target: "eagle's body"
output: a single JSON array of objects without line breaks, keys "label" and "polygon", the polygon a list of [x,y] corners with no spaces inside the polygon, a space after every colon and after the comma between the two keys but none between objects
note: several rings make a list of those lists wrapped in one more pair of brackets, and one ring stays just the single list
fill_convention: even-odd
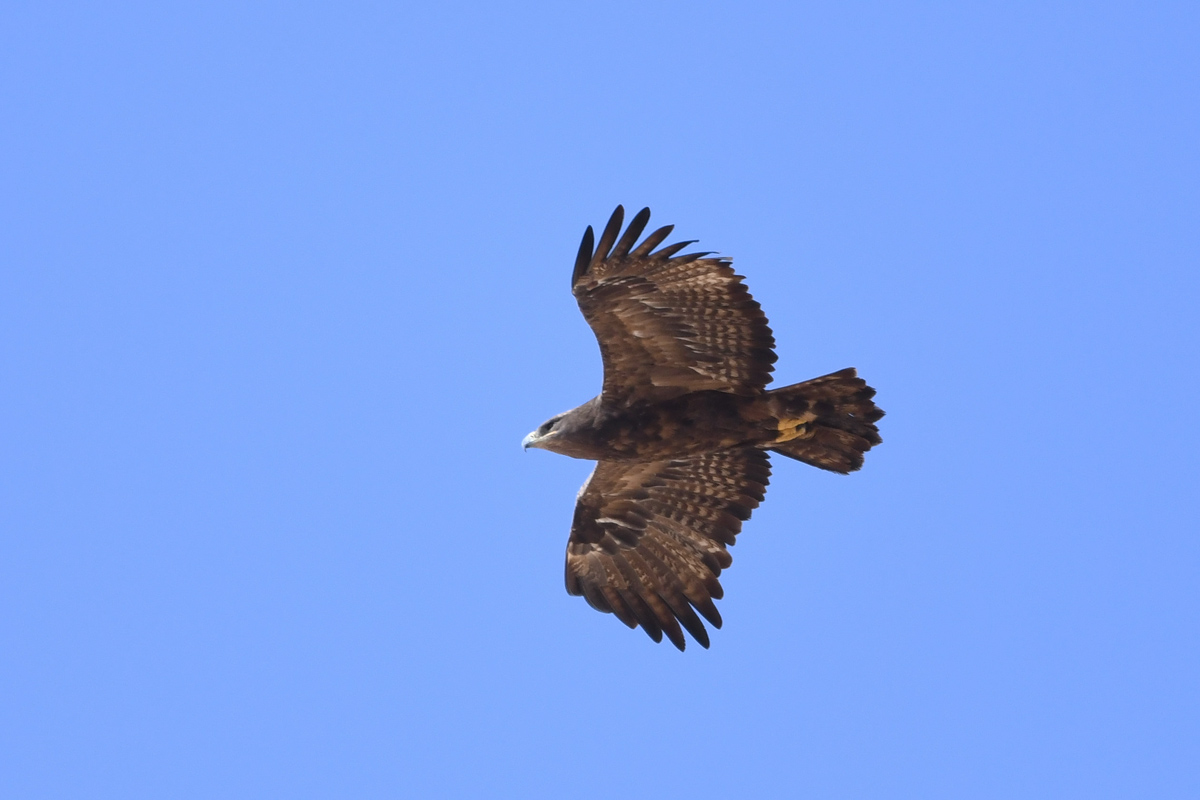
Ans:
[{"label": "eagle's body", "polygon": [[768,442],[769,434],[762,429],[763,411],[761,399],[714,391],[700,391],[656,402],[644,402],[617,406],[604,403],[601,395],[564,415],[555,426],[561,435],[538,446],[551,451],[577,458],[600,461],[647,461],[693,455],[740,446],[755,446]]},{"label": "eagle's body", "polygon": [[844,474],[862,466],[862,454],[880,441],[875,423],[883,414],[871,400],[875,392],[850,369],[779,389],[766,390],[775,359],[773,337],[761,310],[725,259],[706,258],[708,252],[675,256],[689,241],[653,251],[672,230],[662,227],[634,248],[650,216],[647,208],[638,214],[618,242],[624,210],[618,205],[593,253],[593,229],[586,230],[572,278],[572,289],[599,342],[605,367],[602,394],[572,411],[553,417],[526,438],[524,444],[599,463],[578,497],[567,555],[567,589],[632,627],[640,624],[656,642],[665,634],[681,650],[685,644],[680,625],[707,648],[709,638],[696,612],[718,628],[721,620],[713,602],[723,594],[717,577],[732,561],[726,549],[765,494],[770,472],[767,450]]}]

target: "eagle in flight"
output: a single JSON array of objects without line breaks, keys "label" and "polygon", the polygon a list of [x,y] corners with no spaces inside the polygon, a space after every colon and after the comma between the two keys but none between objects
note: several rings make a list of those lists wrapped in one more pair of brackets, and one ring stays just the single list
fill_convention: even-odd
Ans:
[{"label": "eagle in flight", "polygon": [[844,475],[861,467],[864,453],[881,442],[876,423],[885,413],[872,402],[875,392],[850,368],[790,386],[766,390],[776,358],[772,333],[763,312],[726,259],[704,252],[676,255],[692,241],[660,247],[674,226],[661,227],[638,243],[651,215],[643,208],[621,234],[624,210],[618,205],[597,243],[590,225],[583,236],[572,275],[572,291],[600,346],[604,372],[601,395],[572,410],[552,417],[524,439],[523,445],[599,462],[578,494],[566,555],[566,590],[632,628],[640,625],[656,643],[665,635],[680,650],[685,649],[684,629],[706,649],[710,641],[700,616],[719,629],[722,620],[713,602],[724,594],[717,577],[733,561],[727,549],[764,496],[770,474],[769,451]]}]

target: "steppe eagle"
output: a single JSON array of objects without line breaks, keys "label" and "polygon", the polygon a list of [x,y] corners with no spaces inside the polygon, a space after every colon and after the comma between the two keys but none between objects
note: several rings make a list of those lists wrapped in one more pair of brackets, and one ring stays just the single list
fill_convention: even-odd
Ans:
[{"label": "steppe eagle", "polygon": [[572,275],[572,291],[600,346],[604,374],[601,394],[577,408],[549,419],[526,437],[522,445],[599,462],[578,494],[566,555],[566,590],[660,642],[664,634],[680,650],[685,649],[684,629],[706,649],[710,641],[700,616],[719,629],[722,620],[713,602],[724,594],[717,577],[733,561],[727,549],[764,496],[770,474],[769,451],[837,473],[860,469],[864,453],[881,442],[876,423],[884,414],[872,401],[875,392],[851,368],[789,386],[766,391],[775,360],[774,339],[765,316],[727,260],[703,251],[676,256],[691,241],[659,248],[674,226],[661,227],[637,244],[651,214],[647,207],[638,213],[621,235],[624,212],[618,205],[597,243],[590,225],[583,236]]}]

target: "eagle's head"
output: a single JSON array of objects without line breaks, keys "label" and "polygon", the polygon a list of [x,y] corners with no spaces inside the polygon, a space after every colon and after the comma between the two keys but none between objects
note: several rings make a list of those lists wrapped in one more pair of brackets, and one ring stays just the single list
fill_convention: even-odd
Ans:
[{"label": "eagle's head", "polygon": [[568,414],[564,412],[549,419],[523,439],[522,446],[526,450],[531,447],[554,451],[553,443],[556,437],[561,435],[562,431],[555,428]]}]

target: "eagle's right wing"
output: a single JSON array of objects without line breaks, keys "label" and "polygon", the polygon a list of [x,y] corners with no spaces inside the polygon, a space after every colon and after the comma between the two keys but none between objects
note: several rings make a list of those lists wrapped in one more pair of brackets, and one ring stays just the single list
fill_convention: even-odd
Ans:
[{"label": "eagle's right wing", "polygon": [[675,254],[692,242],[681,242],[653,251],[671,232],[672,226],[661,227],[634,248],[651,215],[648,208],[638,213],[618,241],[624,212],[618,205],[593,251],[594,237],[590,226],[584,234],[572,278],[572,289],[581,310],[597,337],[604,364],[603,399],[609,405],[641,400],[658,401],[695,391],[714,390],[746,395],[758,394],[768,382],[775,362],[774,339],[764,314],[725,258],[707,258],[708,253]]},{"label": "eagle's right wing", "polygon": [[718,629],[722,620],[713,602],[724,594],[717,577],[732,561],[726,547],[733,544],[742,524],[763,499],[771,471],[767,452],[754,448],[743,448],[657,462],[599,462],[579,494],[567,550],[566,585],[570,595],[583,595],[595,609],[614,614],[630,628],[640,624],[651,638],[660,642],[664,633],[682,651],[686,645],[680,624],[704,647],[710,646],[707,633],[696,611]]}]

